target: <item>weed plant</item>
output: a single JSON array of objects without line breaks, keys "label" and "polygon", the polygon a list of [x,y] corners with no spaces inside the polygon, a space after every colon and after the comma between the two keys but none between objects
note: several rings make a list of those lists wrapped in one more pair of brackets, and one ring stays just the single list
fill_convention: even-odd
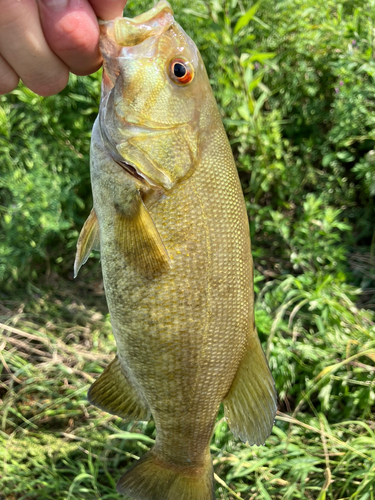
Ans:
[{"label": "weed plant", "polygon": [[[374,3],[363,1],[264,0],[254,4],[237,0],[197,0],[193,6],[177,0],[173,4],[176,17],[199,46],[214,89],[239,170],[249,214],[255,266],[256,323],[279,393],[279,410],[273,431],[264,447],[251,447],[234,440],[220,411],[211,445],[218,499],[273,500],[375,500],[375,409],[374,198],[375,189],[374,84]],[[153,446],[154,423],[128,423],[88,405],[86,391],[116,353],[97,260],[93,259],[81,270],[79,279],[72,283],[72,262],[78,233],[91,208],[88,157],[91,127],[99,107],[100,73],[86,78],[72,77],[68,87],[57,96],[42,99],[21,86],[10,95],[0,97],[0,418],[0,500],[62,500],[121,499],[114,487],[123,470]],[[129,3],[128,14],[132,16],[150,7],[152,2]]]}]

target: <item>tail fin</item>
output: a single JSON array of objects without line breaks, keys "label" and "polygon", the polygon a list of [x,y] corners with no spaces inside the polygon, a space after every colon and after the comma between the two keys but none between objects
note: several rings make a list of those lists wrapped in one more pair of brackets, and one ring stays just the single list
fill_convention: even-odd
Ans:
[{"label": "tail fin", "polygon": [[209,456],[204,467],[195,468],[191,467],[183,467],[165,462],[159,458],[155,452],[152,450],[147,453],[132,467],[121,477],[117,485],[117,491],[122,494],[126,494],[135,500],[215,500],[213,482],[213,471],[211,457]]}]

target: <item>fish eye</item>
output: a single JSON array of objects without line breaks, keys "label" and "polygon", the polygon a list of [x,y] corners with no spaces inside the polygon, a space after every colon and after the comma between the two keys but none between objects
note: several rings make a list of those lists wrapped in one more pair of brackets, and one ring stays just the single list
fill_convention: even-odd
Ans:
[{"label": "fish eye", "polygon": [[187,84],[191,82],[194,76],[193,68],[192,68],[191,64],[186,61],[182,59],[173,59],[169,66],[169,75],[174,82],[178,84]]}]

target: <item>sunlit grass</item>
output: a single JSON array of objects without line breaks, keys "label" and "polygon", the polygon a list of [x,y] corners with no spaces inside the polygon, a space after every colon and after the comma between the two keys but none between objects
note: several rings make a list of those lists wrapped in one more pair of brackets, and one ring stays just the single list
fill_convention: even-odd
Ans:
[{"label": "sunlit grass", "polygon": [[[89,405],[86,398],[88,387],[114,356],[115,348],[108,316],[101,301],[86,305],[74,295],[73,285],[61,284],[62,288],[67,287],[62,295],[50,289],[36,297],[27,306],[13,303],[2,306],[0,326],[1,394],[0,498],[8,500],[34,499],[79,500],[123,498],[115,491],[115,485],[123,470],[151,448],[155,435],[153,422],[124,424],[121,419],[107,414]],[[265,447],[251,447],[234,440],[221,413],[218,418],[211,446],[216,478],[216,495],[217,499],[276,500],[282,499],[335,500],[352,499],[373,500],[375,477],[375,427],[369,407],[366,412],[362,402],[354,419],[338,418],[340,408],[350,403],[353,396],[361,402],[361,390],[373,390],[374,349],[370,348],[354,354],[343,345],[341,360],[332,365],[330,352],[321,361],[316,378],[301,380],[300,368],[292,367],[290,359],[278,360],[285,363],[284,370],[294,369],[301,396],[291,400],[291,412],[279,411],[273,431]],[[332,396],[327,407],[321,404],[319,384],[328,385],[342,384],[345,379],[354,389],[353,393]],[[282,334],[290,350],[298,348],[299,338],[288,337],[277,328],[273,342]],[[371,379],[363,379],[363,372],[371,372]],[[279,347],[278,358],[285,351]],[[361,364],[353,369],[353,362]]]}]

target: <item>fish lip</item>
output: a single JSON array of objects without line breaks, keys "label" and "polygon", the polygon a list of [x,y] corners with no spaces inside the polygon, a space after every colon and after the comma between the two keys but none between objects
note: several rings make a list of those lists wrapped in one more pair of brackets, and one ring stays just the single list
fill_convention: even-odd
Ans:
[{"label": "fish lip", "polygon": [[[118,46],[124,46],[126,47],[139,44],[146,39],[153,36],[159,36],[167,30],[174,23],[173,10],[167,0],[160,0],[155,6],[146,12],[133,18],[122,17],[118,17],[112,20],[99,20],[101,38],[111,39]],[[134,38],[134,29],[138,33]]]}]

